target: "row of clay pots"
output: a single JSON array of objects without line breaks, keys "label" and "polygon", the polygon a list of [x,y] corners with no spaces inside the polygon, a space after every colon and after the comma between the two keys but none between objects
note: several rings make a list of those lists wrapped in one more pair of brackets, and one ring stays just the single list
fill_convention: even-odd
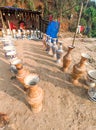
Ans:
[{"label": "row of clay pots", "polygon": [[42,110],[43,93],[43,91],[39,86],[38,88],[39,77],[38,75],[33,73],[34,74],[30,74],[30,72],[28,70],[24,69],[22,65],[18,64],[20,65],[16,65],[16,67],[18,71],[18,72],[17,76],[16,76],[19,81],[24,85],[25,90],[28,90],[26,91],[27,97],[26,96],[27,100],[31,107],[33,112],[36,113],[37,113]]},{"label": "row of clay pots", "polygon": [[[79,84],[78,81],[80,78],[86,74],[86,63],[88,58],[89,60],[89,55],[84,53],[81,54],[81,58],[78,64],[77,62],[74,66],[73,64],[72,77],[72,82],[74,85],[78,85]],[[71,52],[74,48],[74,46],[69,46],[68,49],[67,53],[63,58],[63,71],[66,72],[67,72],[71,64],[72,59],[71,54]]]},{"label": "row of clay pots", "polygon": [[[88,54],[83,53],[81,54],[81,58],[79,62],[80,63],[76,63],[74,66],[73,64],[72,77],[72,83],[77,86],[79,85],[79,79],[86,76],[86,71],[87,73],[86,82],[86,86],[87,84],[90,88],[88,89],[88,93],[89,97],[91,100],[96,102],[96,70],[91,70],[87,72],[86,70],[86,63],[89,58],[90,58]],[[63,71],[66,72],[67,72],[70,66],[72,60],[71,53],[72,49],[74,48],[73,46],[69,46],[68,49],[67,53],[63,58]]]},{"label": "row of clay pots", "polygon": [[[72,82],[74,85],[78,85],[79,83],[78,84],[79,79],[86,75],[86,71],[87,73],[86,68],[86,63],[89,58],[89,55],[84,53],[81,54],[81,58],[78,64],[77,62],[74,66],[73,64],[72,77]],[[72,60],[71,51],[76,47],[72,46],[68,46],[68,50],[66,54],[64,55],[63,60],[63,67],[62,68],[64,72],[67,72],[71,64]],[[45,33],[43,40],[43,44],[45,48],[48,46],[46,42],[46,37],[48,37]],[[53,49],[53,54],[56,54],[56,49]],[[52,48],[56,48],[57,47],[56,43],[54,47],[54,43],[52,47]],[[89,83],[92,84],[93,86],[94,82],[93,84],[91,83]]]},{"label": "row of clay pots", "polygon": [[26,99],[30,105],[33,112],[36,113],[40,112],[42,109],[43,94],[43,92],[42,88],[38,87],[39,77],[38,75],[33,73],[32,74],[29,72],[30,71],[24,68],[22,63],[17,62],[16,64],[15,62],[16,69],[17,67],[18,72],[16,76],[20,83],[24,85],[24,89],[26,90]]},{"label": "row of clay pots", "polygon": [[14,39],[15,38],[24,38],[33,39],[37,39],[41,38],[41,32],[38,30],[27,30],[23,29],[22,33],[20,29],[19,28],[16,32],[16,29],[11,30],[9,29],[6,30],[6,32],[3,28],[2,30],[2,33],[3,37],[4,37],[8,35],[12,35]]},{"label": "row of clay pots", "polygon": [[45,34],[44,34],[43,38],[42,42],[43,40],[43,46],[45,50],[46,50],[49,55],[51,50],[52,50],[53,56],[56,60],[57,63],[61,63],[61,61],[63,54],[62,43],[57,44],[59,43],[57,43],[57,38],[52,38],[49,36]]},{"label": "row of clay pots", "polygon": [[[7,57],[10,62],[10,66],[14,68],[11,69],[13,69],[12,73],[15,73],[16,77],[19,81],[22,85],[23,84],[26,91],[26,99],[30,105],[32,109],[33,112],[36,113],[40,112],[42,109],[43,93],[43,92],[42,88],[38,87],[38,83],[40,79],[38,75],[33,73],[32,75],[29,71],[30,70],[25,69],[23,66],[23,65],[22,61],[18,58],[16,54],[15,54],[13,58],[13,54],[11,53],[10,53],[10,57]],[[15,48],[10,46],[10,45],[7,45],[5,49],[5,47],[3,48],[6,53],[13,52],[11,51]],[[17,70],[17,73],[14,72]],[[8,42],[11,43],[11,42],[12,41]],[[6,52],[7,51],[9,52]]]}]

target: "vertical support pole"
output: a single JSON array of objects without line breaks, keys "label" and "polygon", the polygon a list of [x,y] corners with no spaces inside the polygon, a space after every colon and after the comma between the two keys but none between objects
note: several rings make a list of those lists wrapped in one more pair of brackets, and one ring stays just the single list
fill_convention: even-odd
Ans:
[{"label": "vertical support pole", "polygon": [[82,1],[81,6],[79,16],[77,23],[76,29],[73,40],[72,45],[73,47],[75,43],[75,39],[77,34],[78,28],[80,21],[82,13],[83,7],[83,3]]}]

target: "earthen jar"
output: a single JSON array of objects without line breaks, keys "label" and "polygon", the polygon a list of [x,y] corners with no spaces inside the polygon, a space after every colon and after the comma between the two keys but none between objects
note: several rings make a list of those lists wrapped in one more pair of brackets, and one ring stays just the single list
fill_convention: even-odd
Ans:
[{"label": "earthen jar", "polygon": [[[28,70],[22,67],[24,66],[22,64],[18,64],[17,66],[16,64],[16,67],[18,71],[18,72],[16,76],[19,81],[24,85],[24,78],[28,75],[30,74],[29,70]],[[27,86],[26,85],[26,87],[27,87]]]},{"label": "earthen jar", "polygon": [[25,82],[24,83],[29,86],[29,87],[27,91],[27,98],[26,98],[31,107],[32,111],[35,113],[37,113],[41,111],[42,109],[42,108],[43,95],[44,95],[42,88],[38,87],[38,85],[37,85],[39,81],[39,78],[37,74],[31,74],[27,76],[24,80]]},{"label": "earthen jar", "polygon": [[65,73],[68,69],[70,65],[72,60],[71,53],[72,49],[76,48],[73,46],[68,46],[68,50],[67,53],[63,58],[63,70]]},{"label": "earthen jar", "polygon": [[76,64],[73,66],[72,79],[73,84],[78,85],[78,81],[81,77],[85,75],[86,71],[86,65],[87,59],[90,57],[86,54],[82,53],[80,62]]}]

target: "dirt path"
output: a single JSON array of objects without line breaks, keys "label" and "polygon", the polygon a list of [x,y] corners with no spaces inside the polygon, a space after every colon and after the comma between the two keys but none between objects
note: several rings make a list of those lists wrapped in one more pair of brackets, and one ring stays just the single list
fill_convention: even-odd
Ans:
[{"label": "dirt path", "polygon": [[[75,87],[70,81],[70,74],[72,70],[72,66],[70,68],[68,72],[69,73],[65,73],[60,70],[61,66],[56,64],[55,59],[53,59],[53,57],[48,55],[42,48],[42,42],[35,41],[21,40],[17,40],[15,43],[17,51],[18,57],[20,57],[24,63],[24,67],[28,68],[31,72],[35,72],[39,74],[40,76],[40,80],[39,85],[44,91],[44,95],[43,108],[41,112],[37,114],[33,114],[26,100],[26,93],[22,90],[23,86],[17,80],[10,80],[11,74],[9,70],[9,63],[7,59],[5,57],[2,49],[2,45],[0,42],[0,112],[7,113],[10,119],[9,125],[7,126],[6,130],[96,130],[96,103],[91,102],[88,98],[87,91],[88,90],[83,87],[83,84],[82,87]],[[74,58],[73,57],[73,61],[72,65],[77,62],[80,58],[80,54],[81,52],[86,50],[87,51],[91,53],[89,54],[96,57],[95,50],[93,54],[88,48],[90,49],[91,44],[87,42],[87,44],[84,40],[84,44],[82,41],[82,47],[81,47],[78,42],[77,47],[72,54]],[[67,45],[73,40],[66,38],[68,39],[64,39],[64,55],[66,52]],[[93,68],[96,66],[92,64],[88,65],[88,69]],[[96,47],[95,43],[93,49]]]}]

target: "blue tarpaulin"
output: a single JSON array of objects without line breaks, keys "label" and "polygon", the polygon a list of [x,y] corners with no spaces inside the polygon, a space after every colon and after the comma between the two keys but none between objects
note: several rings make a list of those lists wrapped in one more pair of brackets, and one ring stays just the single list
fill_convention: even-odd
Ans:
[{"label": "blue tarpaulin", "polygon": [[3,8],[7,9],[16,10],[16,11],[18,10],[22,10],[24,9],[20,8],[9,6],[4,6]]},{"label": "blue tarpaulin", "polygon": [[61,24],[57,21],[51,21],[48,25],[46,32],[46,34],[53,38],[57,38],[57,35],[59,31],[60,25]]}]

